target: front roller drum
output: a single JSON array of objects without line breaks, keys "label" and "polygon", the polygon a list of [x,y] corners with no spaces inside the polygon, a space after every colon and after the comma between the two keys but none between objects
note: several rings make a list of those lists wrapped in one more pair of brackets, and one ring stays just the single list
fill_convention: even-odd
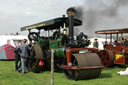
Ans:
[{"label": "front roller drum", "polygon": [[66,69],[64,70],[65,74],[66,75],[68,79],[75,80],[82,80],[87,79],[94,78],[98,77],[101,73],[101,68],[102,66],[101,61],[99,57],[96,53],[83,53],[79,54],[73,54],[72,57],[72,67],[77,67],[80,69]]}]

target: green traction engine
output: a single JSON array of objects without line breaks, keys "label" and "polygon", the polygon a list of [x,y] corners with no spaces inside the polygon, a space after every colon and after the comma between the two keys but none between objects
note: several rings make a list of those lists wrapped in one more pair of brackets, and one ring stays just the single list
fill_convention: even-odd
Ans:
[{"label": "green traction engine", "polygon": [[67,11],[67,13],[68,17],[65,17],[65,16],[53,19],[35,24],[28,26],[23,27],[22,26],[21,31],[28,30],[29,32],[28,37],[30,41],[30,44],[32,44],[33,48],[30,52],[30,55],[28,63],[28,67],[31,71],[36,72],[44,71],[45,70],[49,70],[51,66],[51,49],[54,49],[54,65],[55,71],[58,71],[58,69],[63,69],[65,74],[68,79],[76,80],[80,80],[92,78],[95,78],[99,76],[101,72],[102,66],[101,61],[99,57],[96,53],[97,49],[91,48],[87,48],[87,47],[90,43],[87,36],[82,32],[80,32],[80,34],[76,36],[74,36],[74,30],[78,28],[73,29],[75,28],[74,27],[82,25],[82,21],[74,17],[75,13],[75,9],[71,8],[70,7]]}]

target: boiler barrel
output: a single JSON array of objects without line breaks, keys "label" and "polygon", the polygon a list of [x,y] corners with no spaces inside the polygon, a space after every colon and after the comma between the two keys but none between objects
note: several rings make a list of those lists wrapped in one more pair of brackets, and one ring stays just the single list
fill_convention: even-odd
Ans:
[{"label": "boiler barrel", "polygon": [[65,57],[65,48],[58,48],[56,49],[54,55],[55,53],[55,56],[59,58],[60,57]]}]

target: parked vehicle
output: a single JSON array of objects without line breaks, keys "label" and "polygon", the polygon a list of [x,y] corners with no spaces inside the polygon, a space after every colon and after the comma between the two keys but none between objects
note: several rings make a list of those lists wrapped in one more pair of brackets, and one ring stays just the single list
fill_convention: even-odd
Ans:
[{"label": "parked vehicle", "polygon": [[[125,65],[128,64],[128,38],[127,38],[123,35],[128,33],[128,28],[124,28],[122,29],[116,29],[106,30],[102,30],[96,31],[96,34],[105,34],[106,36],[105,50],[100,50],[102,51],[98,52],[99,57],[101,58],[102,64],[106,67],[110,67],[114,65],[115,64],[121,65]],[[113,36],[116,36],[116,40],[113,42],[112,40]],[[108,44],[107,39],[111,39],[110,40],[110,41]],[[109,38],[108,37],[109,34]]]},{"label": "parked vehicle", "polygon": [[[74,26],[78,26],[82,25],[82,21],[74,18],[75,12],[76,11],[72,8],[69,8],[67,11],[68,17],[61,17],[53,19],[35,24],[28,26],[23,27],[22,26],[21,31],[28,30],[29,32],[28,37],[30,41],[30,43],[32,43],[33,48],[30,55],[30,60],[29,65],[33,72],[39,72],[44,69],[46,68],[50,69],[51,63],[51,49],[54,49],[54,58],[55,64],[54,62],[55,69],[63,69],[65,74],[66,75],[68,79],[77,80],[93,78],[95,78],[99,76],[101,72],[102,67],[101,61],[99,57],[95,52],[97,51],[97,49],[91,48],[84,48],[89,45],[90,42],[89,41],[87,35],[86,35],[82,33],[78,35],[76,39],[74,39]],[[48,36],[40,36],[41,30],[44,30],[43,34],[45,32],[49,33],[48,34]],[[32,29],[36,29],[39,31],[37,32],[32,32]],[[39,64],[42,63],[42,65]],[[62,32],[60,31],[63,30]]]}]

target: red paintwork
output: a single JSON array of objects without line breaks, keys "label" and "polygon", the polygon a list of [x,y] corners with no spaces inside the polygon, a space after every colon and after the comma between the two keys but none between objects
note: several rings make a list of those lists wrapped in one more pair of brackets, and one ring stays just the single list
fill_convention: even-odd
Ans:
[{"label": "red paintwork", "polygon": [[116,51],[121,52],[122,51],[123,47],[122,45],[116,45]]},{"label": "red paintwork", "polygon": [[[105,68],[111,66],[111,62],[113,61],[111,58],[112,55],[109,54],[107,50],[102,50],[97,53],[101,59],[101,61]],[[113,56],[114,56],[114,55],[113,54]]]},{"label": "red paintwork", "polygon": [[127,54],[128,52],[128,47],[127,47],[123,49],[123,52]]},{"label": "red paintwork", "polygon": [[128,64],[128,54],[123,56],[125,56],[125,63]]},{"label": "red paintwork", "polygon": [[[107,50],[111,50],[112,51],[116,54],[117,53],[128,54],[128,47],[125,47],[125,49],[122,45],[118,45],[117,43],[116,47],[113,47],[113,45],[107,44],[106,47]],[[116,59],[115,58],[114,64],[128,64],[128,55],[125,55],[120,58]]]},{"label": "red paintwork", "polygon": [[[121,28],[123,29],[118,29],[104,30],[97,31],[94,33],[101,34],[106,34],[106,41],[107,39],[107,35],[110,35],[110,39],[109,37],[110,41],[111,44],[107,44],[106,46],[106,50],[110,50],[114,52],[114,54],[121,54],[119,53],[123,54],[123,56],[117,59],[115,57],[116,60],[113,62],[116,64],[128,64],[128,47],[124,47],[122,43],[122,45],[118,43],[120,42],[118,42],[119,40],[119,34],[121,34],[121,36],[120,36],[124,42],[125,39],[123,35],[124,33],[128,33],[128,28]],[[116,42],[114,42],[116,45],[114,48],[113,45],[111,45],[112,43],[112,35],[115,35],[116,33]]]},{"label": "red paintwork", "polygon": [[110,44],[106,44],[106,45],[105,49],[110,50],[112,50],[112,47],[114,47]]},{"label": "red paintwork", "polygon": [[39,65],[41,67],[45,66],[44,65],[44,61],[42,60],[40,60]]},{"label": "red paintwork", "polygon": [[81,50],[87,49],[88,51],[97,52],[97,49],[93,48],[68,48],[66,51],[67,60],[67,64],[68,66],[71,61],[72,57],[73,56],[71,56],[73,52],[79,52]]},{"label": "red paintwork", "polygon": [[125,59],[123,55],[122,57],[121,57],[114,61],[114,64],[123,64],[124,66],[125,62]]},{"label": "red paintwork", "polygon": [[64,69],[66,69],[77,70],[84,69],[88,69],[86,70],[91,69],[103,68],[103,66],[99,66],[87,67],[83,67],[73,66],[61,65],[61,68]]},{"label": "red paintwork", "polygon": [[128,54],[124,54],[122,57],[114,61],[116,62],[113,63],[118,64],[128,64]]},{"label": "red paintwork", "polygon": [[109,50],[110,50],[116,53],[120,53],[123,49],[123,46],[122,45],[118,45],[118,43],[114,48],[114,46],[110,44],[106,44],[106,49]]},{"label": "red paintwork", "polygon": [[5,51],[7,60],[13,60],[14,58],[14,49],[16,49],[12,46],[8,44],[7,44],[3,46],[7,47],[5,49]]}]

